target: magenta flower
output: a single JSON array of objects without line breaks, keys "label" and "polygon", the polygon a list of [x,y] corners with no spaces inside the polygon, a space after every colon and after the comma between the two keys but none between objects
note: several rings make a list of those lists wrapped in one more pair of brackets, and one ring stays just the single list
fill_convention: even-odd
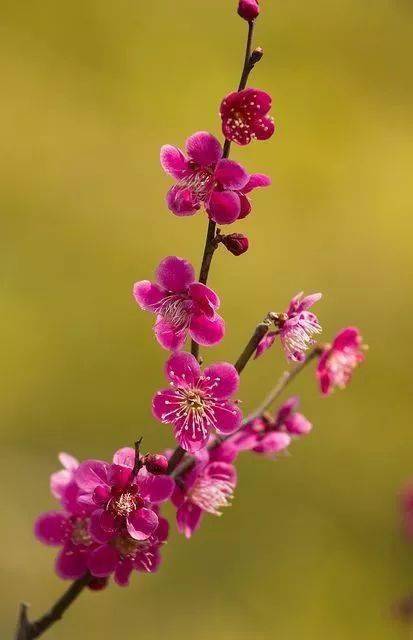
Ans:
[{"label": "magenta flower", "polygon": [[305,352],[314,342],[313,335],[321,332],[321,328],[316,315],[307,310],[323,297],[321,293],[312,294],[303,298],[303,293],[301,292],[292,299],[286,312],[279,315],[275,322],[278,327],[277,331],[267,333],[258,345],[255,355],[256,358],[263,354],[266,350],[272,346],[278,334],[287,357],[291,361],[301,362],[305,359]]},{"label": "magenta flower", "polygon": [[35,524],[35,536],[45,545],[62,547],[57,557],[55,566],[57,574],[64,579],[75,580],[84,575],[88,568],[88,562],[90,554],[96,547],[90,534],[90,518],[84,514],[71,514],[64,511],[51,511],[40,515]]},{"label": "magenta flower", "polygon": [[188,353],[182,352],[171,355],[166,365],[166,375],[170,382],[170,388],[159,391],[154,397],[152,403],[153,415],[164,424],[173,424],[175,437],[182,448],[191,453],[200,450],[206,445],[210,432],[215,430],[222,434],[228,434],[234,432],[241,424],[242,414],[237,405],[230,401],[231,396],[237,391],[239,384],[239,376],[234,366],[225,362],[212,365],[201,373],[201,369],[195,357]]},{"label": "magenta flower", "polygon": [[249,22],[255,19],[259,14],[260,9],[258,0],[239,0],[238,13],[241,17]]},{"label": "magenta flower", "polygon": [[296,411],[299,401],[298,397],[290,397],[279,409],[273,418],[267,414],[248,423],[237,433],[228,440],[239,451],[251,450],[257,453],[272,456],[286,449],[291,443],[292,437],[297,437],[308,434],[312,428],[312,424],[300,413]]},{"label": "magenta flower", "polygon": [[91,519],[91,534],[96,538],[95,531],[105,531],[108,540],[127,531],[130,537],[139,541],[148,540],[158,527],[158,516],[153,506],[169,499],[174,488],[174,480],[166,475],[154,475],[150,473],[143,467],[137,473],[133,472],[135,452],[132,448],[125,448],[115,452],[112,465],[99,460],[88,460],[81,463],[75,473],[75,480],[83,494],[80,499],[83,503],[93,508]]},{"label": "magenta flower", "polygon": [[401,503],[403,522],[404,531],[406,535],[409,539],[413,540],[413,485],[411,481],[403,490],[401,496]]},{"label": "magenta flower", "polygon": [[210,346],[219,342],[223,337],[225,329],[224,321],[216,312],[220,304],[219,298],[213,290],[195,280],[195,273],[191,264],[186,260],[173,256],[169,256],[160,263],[156,272],[156,282],[151,282],[146,280],[135,283],[133,291],[135,299],[141,308],[156,314],[155,334],[158,341],[165,349],[176,350],[183,346],[188,335],[199,344],[206,346]]},{"label": "magenta flower", "polygon": [[226,139],[243,146],[249,144],[253,139],[262,140],[266,140],[272,136],[275,130],[273,118],[268,115],[272,103],[271,96],[265,92],[258,89],[248,88],[238,92],[233,92],[226,96],[221,103],[220,112],[222,120],[222,130]]},{"label": "magenta flower", "polygon": [[362,339],[358,329],[354,327],[348,327],[339,332],[335,338],[331,346],[326,348],[320,358],[317,369],[317,376],[322,395],[328,395],[332,392],[334,388],[344,389],[350,381],[352,377],[354,369],[364,360],[364,355],[362,349]]},{"label": "magenta flower", "polygon": [[189,538],[200,525],[203,514],[208,513],[218,516],[222,515],[221,509],[225,507],[230,506],[237,480],[236,470],[233,465],[218,459],[220,450],[216,449],[214,461],[211,461],[206,451],[202,452],[196,456],[196,461],[192,468],[182,476],[182,481],[176,487],[172,499],[173,504],[177,507],[177,523],[179,531]]},{"label": "magenta flower", "polygon": [[91,553],[88,559],[88,568],[92,575],[101,578],[108,578],[113,572],[115,581],[120,586],[128,586],[130,576],[133,571],[154,573],[158,568],[161,560],[159,548],[167,541],[169,530],[169,525],[166,519],[159,517],[158,525],[151,535],[146,540],[138,540],[132,537],[124,530],[118,532],[113,538],[108,538],[108,534],[97,518],[92,529],[93,539],[100,543]]},{"label": "magenta flower", "polygon": [[167,145],[163,146],[161,150],[161,163],[164,170],[179,182],[168,191],[167,202],[169,208],[175,215],[182,216],[192,215],[204,205],[209,217],[219,224],[230,224],[240,217],[245,217],[251,211],[251,206],[246,194],[250,192],[257,187],[270,185],[270,179],[266,176],[259,174],[248,175],[241,165],[231,160],[222,158],[222,148],[218,140],[208,132],[198,132],[191,136],[186,143],[187,158],[178,147]]}]

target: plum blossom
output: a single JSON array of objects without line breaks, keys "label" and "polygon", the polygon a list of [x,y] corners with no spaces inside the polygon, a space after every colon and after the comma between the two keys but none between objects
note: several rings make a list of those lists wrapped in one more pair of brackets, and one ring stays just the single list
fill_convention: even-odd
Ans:
[{"label": "plum blossom", "polygon": [[351,380],[354,370],[364,359],[362,340],[359,330],[354,327],[347,327],[338,333],[333,341],[332,345],[325,348],[320,358],[316,373],[322,395],[329,395],[336,388],[344,389]]},{"label": "plum blossom", "polygon": [[191,135],[186,142],[186,157],[182,151],[176,147],[169,145],[162,146],[160,159],[163,169],[178,182],[167,193],[167,203],[169,208],[175,215],[182,216],[194,215],[203,204],[209,216],[217,224],[229,224],[240,218],[246,217],[252,208],[247,196],[253,189],[270,185],[270,179],[262,174],[256,174],[248,175],[242,166],[231,160],[222,157],[222,148],[220,143],[212,134],[202,131]]},{"label": "plum blossom", "polygon": [[249,22],[257,18],[259,14],[260,9],[258,0],[239,0],[238,13],[241,17]]},{"label": "plum blossom", "polygon": [[229,434],[238,429],[241,423],[242,413],[236,404],[230,399],[237,390],[239,385],[239,376],[234,366],[225,362],[212,365],[208,367],[202,372],[199,364],[193,355],[181,351],[172,355],[166,363],[166,375],[170,382],[170,387],[160,391],[153,397],[152,408],[154,416],[163,423],[173,425],[175,437],[182,448],[191,453],[200,450],[206,445],[211,431],[217,431],[222,434]]},{"label": "plum blossom", "polygon": [[272,456],[288,448],[291,443],[293,437],[297,437],[306,435],[312,430],[312,424],[300,413],[296,410],[299,403],[298,397],[294,396],[281,405],[274,417],[268,414],[262,416],[254,419],[247,423],[240,431],[229,438],[229,442],[233,447],[239,451],[251,450],[257,453]]},{"label": "plum blossom", "polygon": [[203,514],[208,513],[218,516],[222,515],[222,508],[230,506],[237,481],[236,469],[232,464],[220,459],[220,447],[214,451],[214,457],[212,461],[210,454],[205,450],[196,454],[194,464],[182,477],[176,487],[171,500],[177,509],[177,522],[178,530],[188,538],[199,528]]},{"label": "plum blossom", "polygon": [[105,531],[108,540],[122,533],[126,530],[131,538],[138,541],[148,540],[158,527],[159,521],[157,513],[153,506],[169,499],[174,488],[174,481],[168,476],[151,474],[143,466],[136,473],[134,469],[135,455],[135,450],[127,447],[116,452],[112,464],[97,460],[87,460],[81,463],[75,473],[75,480],[83,494],[79,499],[82,503],[92,507],[91,522],[90,528],[92,535],[96,537],[95,531]]},{"label": "plum blossom", "polygon": [[170,256],[161,261],[156,272],[156,282],[145,280],[137,282],[134,286],[133,293],[136,301],[142,309],[157,314],[154,329],[157,340],[165,349],[178,350],[183,346],[188,335],[199,344],[206,346],[217,344],[223,337],[225,329],[224,321],[217,313],[220,303],[219,298],[213,290],[195,280],[195,274],[193,266],[186,260],[175,256]]},{"label": "plum blossom", "polygon": [[292,299],[286,312],[278,315],[275,320],[278,329],[274,332],[270,332],[260,341],[254,357],[258,357],[274,344],[276,337],[279,336],[286,355],[289,360],[297,362],[302,362],[305,358],[305,352],[314,342],[313,335],[321,332],[322,330],[317,317],[314,313],[307,311],[323,296],[320,292],[303,297],[303,291]]},{"label": "plum blossom", "polygon": [[267,140],[273,135],[275,128],[273,118],[268,115],[271,108],[272,102],[271,96],[262,90],[251,88],[231,93],[224,98],[221,104],[220,111],[222,122],[222,130],[226,139],[234,142],[242,146],[249,144],[253,139],[262,140]]},{"label": "plum blossom", "polygon": [[92,575],[102,578],[108,578],[112,573],[116,583],[120,586],[128,586],[130,576],[133,571],[153,573],[158,569],[161,560],[160,547],[167,541],[169,530],[169,524],[165,518],[159,517],[157,526],[151,535],[146,540],[138,540],[130,536],[126,530],[119,531],[112,538],[97,519],[91,532],[95,541],[99,543],[93,550],[88,560],[88,567]]}]

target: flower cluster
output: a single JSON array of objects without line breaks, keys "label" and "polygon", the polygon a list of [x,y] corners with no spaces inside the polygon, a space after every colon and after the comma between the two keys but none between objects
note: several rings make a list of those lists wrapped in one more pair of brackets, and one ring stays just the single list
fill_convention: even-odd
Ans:
[{"label": "flower cluster", "polygon": [[[216,224],[227,225],[244,218],[251,213],[250,194],[255,188],[270,186],[270,177],[260,173],[249,173],[238,163],[228,158],[232,141],[243,147],[255,140],[268,140],[274,133],[270,95],[259,89],[246,87],[248,74],[261,56],[248,50],[239,90],[226,96],[220,106],[224,146],[210,133],[201,130],[187,139],[184,151],[167,144],[161,148],[161,166],[176,181],[166,195],[167,206],[176,216],[191,216],[203,208],[208,219],[208,232],[199,281],[192,265],[187,259],[172,255],[160,260],[154,280],[141,279],[133,287],[134,299],[140,308],[155,315],[154,334],[161,347],[170,352],[164,365],[168,386],[156,392],[152,401],[152,414],[158,422],[171,426],[178,447],[173,451],[140,455],[140,445],[118,449],[111,462],[93,459],[80,462],[67,454],[59,455],[63,468],[51,476],[51,492],[60,505],[58,509],[41,515],[35,523],[35,534],[42,543],[59,547],[55,569],[61,578],[74,580],[89,575],[89,588],[103,588],[111,575],[118,585],[127,585],[132,572],[155,572],[161,560],[161,548],[168,538],[169,523],[161,514],[161,505],[169,500],[175,509],[177,530],[188,538],[199,528],[204,514],[221,515],[223,508],[231,504],[237,482],[236,462],[239,455],[247,451],[273,458],[288,448],[293,441],[310,433],[313,424],[298,411],[299,397],[292,396],[273,413],[268,409],[292,377],[286,373],[268,402],[253,414],[244,418],[237,397],[241,372],[253,353],[257,358],[279,341],[288,361],[297,363],[294,375],[313,359],[318,358],[316,376],[322,396],[348,384],[355,368],[364,358],[360,332],[354,326],[343,329],[328,346],[315,345],[315,336],[322,332],[319,319],[311,309],[322,298],[320,293],[294,296],[283,313],[271,312],[258,328],[235,365],[228,362],[209,363],[201,369],[199,348],[219,344],[225,335],[225,323],[219,312],[220,300],[216,292],[207,286],[208,270],[214,253],[221,244],[237,257],[248,250],[248,237],[239,233],[222,235]],[[249,23],[249,46],[253,24],[259,13],[259,0],[240,0],[237,13]],[[413,530],[413,515],[409,515],[409,526]],[[405,503],[413,505],[411,497]]]}]

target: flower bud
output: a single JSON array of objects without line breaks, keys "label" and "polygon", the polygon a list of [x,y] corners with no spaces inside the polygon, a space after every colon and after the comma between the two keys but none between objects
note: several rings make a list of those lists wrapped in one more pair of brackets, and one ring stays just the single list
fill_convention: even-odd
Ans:
[{"label": "flower bud", "polygon": [[157,475],[166,474],[168,467],[168,461],[166,457],[162,455],[158,454],[147,454],[144,459],[144,464],[147,470],[151,473]]},{"label": "flower bud", "polygon": [[93,591],[99,591],[105,589],[108,583],[108,578],[104,577],[105,578],[101,578],[93,577],[88,583],[88,588]]},{"label": "flower bud", "polygon": [[249,247],[249,241],[246,235],[237,233],[233,233],[222,237],[222,242],[225,246],[233,255],[237,256],[241,255],[247,251]]},{"label": "flower bud", "polygon": [[241,17],[249,22],[253,20],[258,16],[259,12],[259,0],[239,0],[238,13]]}]

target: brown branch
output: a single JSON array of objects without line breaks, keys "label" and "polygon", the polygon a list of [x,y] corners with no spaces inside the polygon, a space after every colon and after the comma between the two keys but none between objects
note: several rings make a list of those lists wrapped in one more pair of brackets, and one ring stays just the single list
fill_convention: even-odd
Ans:
[{"label": "brown branch", "polygon": [[240,375],[241,373],[256,350],[259,344],[268,332],[271,325],[277,317],[273,312],[269,312],[263,321],[257,325],[251,338],[238,359],[234,365]]}]

